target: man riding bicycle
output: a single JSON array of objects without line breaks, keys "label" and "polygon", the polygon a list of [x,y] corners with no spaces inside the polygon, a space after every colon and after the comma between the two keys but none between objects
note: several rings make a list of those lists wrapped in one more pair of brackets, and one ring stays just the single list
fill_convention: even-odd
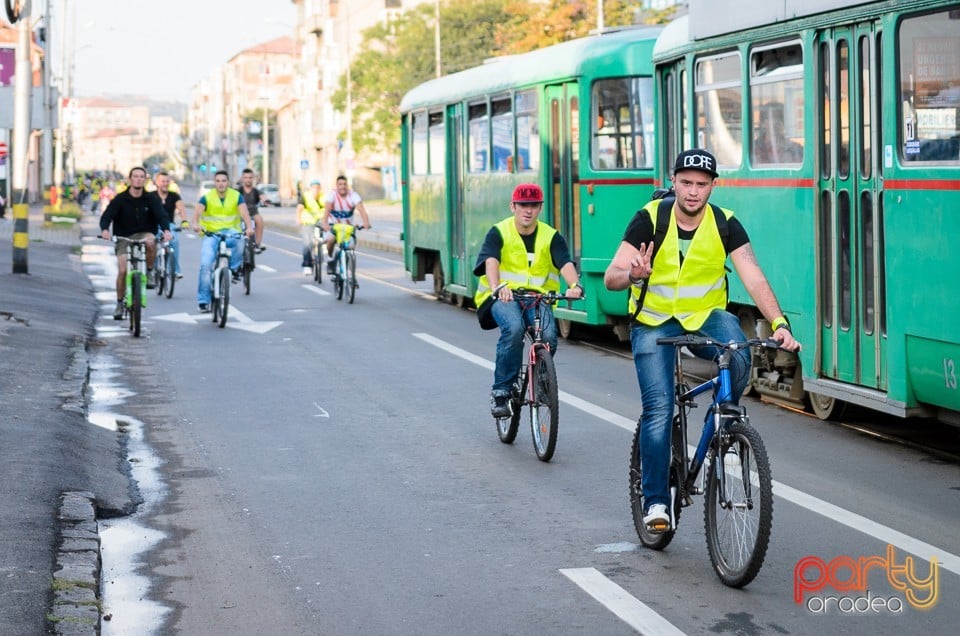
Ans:
[{"label": "man riding bicycle", "polygon": [[[133,240],[141,240],[145,241],[146,262],[148,266],[147,287],[154,288],[152,269],[156,255],[156,236],[158,229],[163,229],[164,239],[170,241],[169,220],[159,199],[145,192],[144,187],[147,177],[145,168],[138,166],[131,169],[128,176],[130,183],[129,187],[112,199],[106,207],[100,218],[101,237],[107,240],[111,238],[110,228],[112,223],[113,234]],[[126,246],[123,242],[117,242],[115,250],[118,266],[118,272],[116,282],[117,302],[113,316],[114,320],[122,320],[124,312],[124,299],[126,290],[127,257]]]},{"label": "man riding bicycle", "polygon": [[[199,234],[201,230],[208,233],[241,233],[241,220],[245,223],[247,237],[252,237],[254,230],[246,206],[239,191],[228,186],[229,180],[227,172],[222,170],[215,173],[214,188],[203,193],[195,209],[192,225],[193,231]],[[219,239],[215,236],[205,235],[202,240],[197,299],[200,313],[209,313],[211,296],[211,275],[216,258]],[[231,236],[226,239],[227,245],[231,250],[230,265],[234,282],[239,282],[239,269],[242,263],[243,244],[238,237]]]},{"label": "man riding bicycle", "polygon": [[[630,289],[629,310],[633,318],[631,333],[632,352],[641,393],[642,409],[640,439],[644,509],[643,523],[653,532],[664,532],[668,527],[670,440],[673,411],[673,348],[656,345],[657,338],[694,333],[725,342],[746,340],[737,318],[725,310],[728,294],[725,263],[728,254],[742,283],[764,316],[771,322],[775,338],[784,349],[795,351],[800,348],[750,245],[747,233],[731,211],[708,203],[717,175],[715,156],[703,149],[692,149],[679,153],[671,179],[676,196],[652,200],[632,218],[603,280],[608,290]],[[738,350],[730,363],[734,400],[739,401],[750,377],[750,350]],[[699,358],[714,359],[720,354],[712,346],[693,351]],[[661,237],[662,245],[656,245],[655,237]]]},{"label": "man riding bicycle", "polygon": [[167,171],[161,170],[154,176],[154,182],[157,189],[149,194],[158,198],[167,214],[172,238],[170,242],[175,270],[176,279],[182,278],[181,267],[179,257],[180,252],[179,241],[175,232],[179,227],[179,223],[186,220],[185,208],[179,193],[170,189],[171,179]]},{"label": "man riding bicycle", "polygon": [[310,276],[313,265],[313,238],[315,225],[322,222],[324,205],[320,199],[321,187],[320,181],[315,179],[310,182],[308,190],[301,193],[296,210],[296,221],[300,231],[302,242],[302,261],[301,265],[305,276]]},{"label": "man riding bicycle", "polygon": [[[479,253],[473,274],[480,277],[475,300],[482,326],[487,330],[499,326],[501,333],[497,344],[495,373],[491,394],[491,414],[497,418],[510,416],[509,396],[523,362],[523,341],[525,329],[534,322],[534,307],[522,307],[513,299],[513,290],[521,288],[540,292],[559,291],[561,275],[569,287],[567,294],[569,298],[580,298],[583,292],[576,267],[571,258],[566,240],[550,225],[537,221],[543,206],[543,190],[538,184],[519,184],[514,190],[510,205],[513,215],[496,224],[489,230]],[[543,305],[541,317],[542,337],[549,345],[551,354],[555,353],[558,345],[556,325],[551,307]]]},{"label": "man riding bicycle", "polygon": [[335,264],[332,258],[334,253],[335,235],[330,231],[332,223],[342,223],[353,224],[353,216],[355,211],[359,212],[363,223],[362,227],[371,228],[367,212],[360,196],[356,192],[349,188],[347,178],[341,175],[336,179],[336,188],[327,195],[325,203],[328,216],[322,226],[326,235],[327,253],[330,258],[328,265],[328,273],[333,275]]}]

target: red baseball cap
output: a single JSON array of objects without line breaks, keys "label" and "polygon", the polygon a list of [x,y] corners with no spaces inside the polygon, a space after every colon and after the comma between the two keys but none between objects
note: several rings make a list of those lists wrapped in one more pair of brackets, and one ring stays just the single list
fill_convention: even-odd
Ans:
[{"label": "red baseball cap", "polygon": [[542,203],[544,199],[542,189],[539,185],[531,183],[518,184],[513,192],[511,203]]}]

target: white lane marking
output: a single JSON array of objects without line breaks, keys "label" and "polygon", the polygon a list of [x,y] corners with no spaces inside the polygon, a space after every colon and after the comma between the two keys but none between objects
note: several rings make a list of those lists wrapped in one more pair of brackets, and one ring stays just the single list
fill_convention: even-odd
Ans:
[{"label": "white lane marking", "polygon": [[257,269],[261,269],[265,272],[272,273],[276,273],[277,271],[276,269],[271,267],[267,265],[259,264],[257,264],[256,267]]},{"label": "white lane marking", "polygon": [[776,481],[773,481],[773,491],[775,495],[826,517],[831,520],[868,535],[929,561],[931,557],[936,557],[939,567],[960,575],[960,557],[922,541],[828,502]]},{"label": "white lane marking", "polygon": [[328,412],[315,402],[312,404],[317,408],[319,412],[314,414],[314,417],[329,418],[330,416]]},{"label": "white lane marking", "polygon": [[301,287],[318,295],[327,296],[331,295],[331,293],[315,285],[307,284],[301,284]]},{"label": "white lane marking", "polygon": [[[773,487],[775,495],[796,505],[903,550],[928,561],[933,557],[937,559],[940,567],[956,574],[960,575],[960,557],[930,544],[917,539],[811,495],[774,480]],[[631,432],[635,430],[636,422],[562,391],[560,395],[561,401],[594,416]],[[451,344],[424,333],[413,333],[415,337],[486,369],[494,370],[494,363],[459,348]]]},{"label": "white lane marking", "polygon": [[560,569],[559,571],[635,630],[644,635],[683,636],[684,632],[678,629],[648,606],[593,568],[579,568],[575,569]]},{"label": "white lane marking", "polygon": [[[561,390],[557,393],[562,402],[612,424],[631,432],[635,431],[636,421],[619,415],[613,412]],[[413,333],[414,336],[452,354],[489,370],[494,370],[494,363],[425,333]]]}]

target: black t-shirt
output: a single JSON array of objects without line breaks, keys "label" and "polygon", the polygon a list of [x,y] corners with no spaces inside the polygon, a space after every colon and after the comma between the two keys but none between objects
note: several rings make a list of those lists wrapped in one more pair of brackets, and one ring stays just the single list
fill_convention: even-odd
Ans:
[{"label": "black t-shirt", "polygon": [[[635,215],[628,225],[622,240],[639,249],[641,245],[648,244],[654,240],[654,225],[649,212],[645,209],[641,209]],[[724,247],[727,254],[748,243],[749,239],[745,229],[735,216],[731,216],[728,220],[729,234],[724,242]],[[684,250],[684,243],[692,240],[698,228],[693,230],[686,230],[677,226],[678,239],[681,243],[681,254]],[[711,214],[714,213],[708,208],[706,213]]]},{"label": "black t-shirt", "polygon": [[251,216],[258,214],[258,207],[260,203],[262,195],[260,191],[255,187],[251,188],[250,192],[246,192],[242,186],[237,187],[241,194],[241,196],[247,207],[250,215]]},{"label": "black t-shirt", "polygon": [[[492,257],[502,262],[501,256],[503,245],[503,239],[498,228],[494,225],[487,234],[478,256],[473,272],[477,277],[485,274],[485,259]],[[572,261],[567,243],[558,231],[553,237],[550,246],[551,257],[554,265],[558,270],[568,263]],[[521,235],[528,255],[532,255],[535,249],[537,228],[531,235]]]},{"label": "black t-shirt", "polygon": [[166,212],[168,220],[172,223],[174,221],[176,212],[176,205],[181,199],[180,195],[176,192],[168,191],[167,195],[165,199],[163,199],[157,190],[148,194],[156,197],[160,202]]},{"label": "black t-shirt", "polygon": [[168,230],[170,222],[166,212],[158,197],[145,192],[140,197],[133,197],[128,188],[113,198],[100,218],[100,230],[108,229],[112,222],[113,226],[112,233],[117,236],[129,236],[143,232],[156,233],[159,229]]}]

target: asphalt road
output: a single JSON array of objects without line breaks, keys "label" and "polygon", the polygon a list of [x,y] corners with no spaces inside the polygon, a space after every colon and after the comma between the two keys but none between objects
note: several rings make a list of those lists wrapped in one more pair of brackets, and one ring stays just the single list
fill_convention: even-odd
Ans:
[{"label": "asphalt road", "polygon": [[[337,634],[591,634],[664,633],[717,634],[952,633],[960,618],[956,597],[960,572],[960,470],[921,451],[872,440],[802,414],[748,401],[752,421],[764,437],[776,479],[773,539],[761,574],[745,591],[727,589],[713,575],[706,549],[700,500],[685,510],[677,537],[662,554],[638,548],[627,497],[629,446],[640,403],[631,361],[616,349],[563,342],[557,356],[560,388],[564,393],[557,455],[549,465],[536,460],[526,428],[510,446],[499,443],[488,405],[496,332],[481,332],[473,314],[431,299],[432,282],[410,283],[397,254],[360,249],[360,288],[354,305],[333,299],[329,282],[319,286],[300,274],[299,238],[269,231],[249,298],[234,291],[229,326],[220,330],[196,310],[197,239],[183,236],[185,276],[172,299],[152,297],[145,314],[145,337],[134,341],[110,319],[107,298],[98,325],[105,355],[116,361],[134,381],[133,394],[113,410],[143,424],[137,462],[155,456],[157,485],[138,516],[140,596],[151,612],[110,594],[112,572],[105,573],[104,612],[111,612],[110,633]],[[804,556],[823,559],[874,557],[864,579],[873,606],[860,613],[855,605],[867,592],[834,589],[851,580],[857,568],[835,570],[833,582],[794,601],[795,569]],[[919,600],[937,596],[933,609],[917,610],[894,584],[908,555],[918,580],[936,573],[936,585],[909,584]],[[817,611],[818,598],[828,598],[826,612]]]}]

